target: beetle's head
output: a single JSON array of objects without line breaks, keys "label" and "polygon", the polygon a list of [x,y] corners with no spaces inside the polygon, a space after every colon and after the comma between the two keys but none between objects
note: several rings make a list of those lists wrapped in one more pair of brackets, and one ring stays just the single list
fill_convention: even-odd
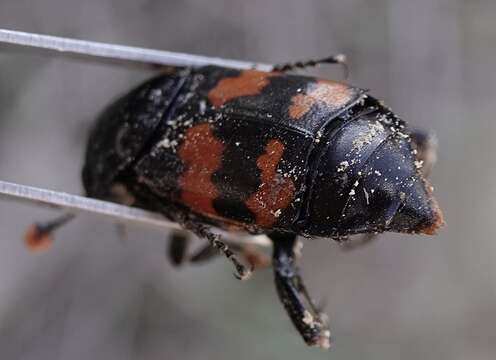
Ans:
[{"label": "beetle's head", "polygon": [[422,164],[409,133],[404,124],[391,113],[380,108],[380,111],[362,115],[336,130],[325,153],[321,158],[310,201],[308,231],[312,235],[331,237],[338,237],[361,233],[381,232],[385,231],[432,234],[443,224],[443,216],[432,194],[432,188],[424,178],[421,170]]}]

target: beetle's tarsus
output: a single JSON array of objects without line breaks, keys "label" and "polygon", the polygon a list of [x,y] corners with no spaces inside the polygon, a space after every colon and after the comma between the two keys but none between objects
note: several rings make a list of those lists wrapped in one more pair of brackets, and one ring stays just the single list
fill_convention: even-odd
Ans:
[{"label": "beetle's tarsus", "polygon": [[338,54],[336,55],[332,55],[328,57],[320,59],[314,60],[313,59],[306,61],[298,61],[293,63],[289,63],[277,65],[273,66],[273,71],[278,72],[286,72],[298,69],[303,69],[309,67],[314,67],[320,64],[339,64],[343,67],[344,77],[347,80],[349,73],[349,68],[348,68],[346,55],[342,54]]},{"label": "beetle's tarsus", "polygon": [[236,266],[236,272],[233,272],[234,277],[242,281],[250,279],[253,273],[254,268],[255,268],[253,264],[250,264],[250,268],[248,269],[243,265],[240,264],[240,266]]},{"label": "beetle's tarsus", "polygon": [[[168,209],[163,211],[167,217],[181,224],[185,230],[189,230],[201,239],[206,239],[209,243],[211,248],[218,251],[210,253],[204,248],[191,257],[190,261],[195,262],[209,259],[217,253],[223,254],[234,266],[236,271],[235,271],[234,275],[237,279],[246,280],[252,276],[253,264],[249,268],[242,263],[228,245],[221,240],[221,236],[212,232],[209,226],[205,225],[190,217],[180,209],[172,205],[169,205]],[[186,257],[186,248],[180,249],[181,257]],[[176,245],[179,247],[182,245]]]},{"label": "beetle's tarsus", "polygon": [[225,243],[220,240],[221,236],[210,231],[209,227],[198,223],[192,222],[185,222],[184,225],[188,230],[190,230],[194,233],[199,237],[208,240],[211,246],[216,249],[223,254],[226,258],[232,262],[236,270],[234,276],[241,280],[246,280],[250,278],[252,274],[252,269],[246,267],[237,257]]},{"label": "beetle's tarsus", "polygon": [[[256,269],[263,268],[267,268],[271,263],[271,258],[264,253],[257,249],[253,246],[242,246],[235,244],[229,244],[229,247],[237,252],[240,256],[244,258],[246,262],[250,264],[252,271]],[[218,256],[219,252],[209,244],[201,248],[190,257],[189,260],[192,263],[201,263],[212,259]]]},{"label": "beetle's tarsus", "polygon": [[296,240],[296,234],[291,234],[274,233],[270,236],[274,244],[273,263],[276,286],[279,297],[295,326],[300,333],[307,345],[320,347],[326,349],[330,347],[331,343],[331,334],[327,322],[327,317],[320,312],[308,293],[295,263],[294,245]]},{"label": "beetle's tarsus", "polygon": [[256,246],[245,245],[240,247],[239,252],[247,262],[251,264],[252,270],[257,269],[270,267],[271,263],[271,258],[266,254],[255,247]]}]

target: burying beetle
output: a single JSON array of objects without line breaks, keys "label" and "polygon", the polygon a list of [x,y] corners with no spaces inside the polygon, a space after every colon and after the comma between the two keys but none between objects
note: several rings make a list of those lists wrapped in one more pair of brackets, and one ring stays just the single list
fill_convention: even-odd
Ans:
[{"label": "burying beetle", "polygon": [[[210,243],[211,247],[225,254],[234,264],[237,278],[246,279],[251,272],[210,228],[217,227],[225,230],[268,234],[274,245],[272,261],[277,292],[293,323],[307,344],[328,349],[331,341],[326,319],[309,296],[296,265],[297,237],[326,237],[342,242],[350,235],[379,233],[387,231],[433,235],[443,223],[442,214],[421,171],[423,160],[431,160],[428,138],[407,128],[406,124],[380,102],[361,89],[338,82],[285,73],[297,67],[313,66],[320,62],[343,63],[343,56],[275,67],[273,72],[243,71],[213,66],[194,69],[174,67],[141,85],[112,104],[100,117],[90,135],[83,172],[83,182],[88,196],[127,204],[159,212]],[[170,249],[172,260],[180,264],[186,251],[186,241],[176,233]],[[196,255],[199,260],[214,254],[209,248]],[[252,266],[256,256],[248,257]]]}]

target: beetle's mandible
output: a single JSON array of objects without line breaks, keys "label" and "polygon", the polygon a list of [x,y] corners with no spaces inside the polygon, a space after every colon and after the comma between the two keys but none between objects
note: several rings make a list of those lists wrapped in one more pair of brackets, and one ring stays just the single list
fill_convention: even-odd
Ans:
[{"label": "beetle's mandible", "polygon": [[88,196],[120,202],[160,212],[192,231],[226,254],[236,267],[238,277],[245,278],[249,272],[218,236],[210,232],[211,225],[228,230],[267,234],[273,240],[274,248],[272,263],[278,293],[292,321],[307,344],[324,347],[330,346],[330,334],[325,319],[309,297],[295,263],[296,236],[330,238],[343,241],[348,235],[378,233],[387,231],[432,235],[443,223],[442,214],[421,171],[422,159],[415,149],[423,147],[401,119],[365,91],[342,83],[286,73],[284,67],[272,72],[242,71],[208,65],[199,69],[173,68],[136,88],[109,107],[98,120],[90,136],[83,173],[83,182]]}]

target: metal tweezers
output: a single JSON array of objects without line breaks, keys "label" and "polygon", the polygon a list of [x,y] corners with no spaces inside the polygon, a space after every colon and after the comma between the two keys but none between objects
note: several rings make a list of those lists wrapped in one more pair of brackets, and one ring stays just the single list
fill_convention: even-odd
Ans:
[{"label": "metal tweezers", "polygon": [[[102,60],[109,60],[154,65],[198,67],[208,65],[215,65],[239,69],[255,69],[263,71],[270,71],[274,66],[267,64],[234,60],[143,48],[134,47],[66,38],[0,29],[0,43],[29,47],[62,53],[83,58],[98,58]],[[47,205],[57,208],[63,208],[73,212],[87,212],[102,215],[116,219],[120,222],[131,222],[168,229],[180,229],[179,225],[169,221],[159,214],[140,209],[62,192],[38,188],[0,180],[0,195],[11,199],[28,202]],[[270,241],[265,235],[250,237],[250,243],[264,246],[270,246]],[[229,241],[245,242],[244,236],[229,235]]]}]

